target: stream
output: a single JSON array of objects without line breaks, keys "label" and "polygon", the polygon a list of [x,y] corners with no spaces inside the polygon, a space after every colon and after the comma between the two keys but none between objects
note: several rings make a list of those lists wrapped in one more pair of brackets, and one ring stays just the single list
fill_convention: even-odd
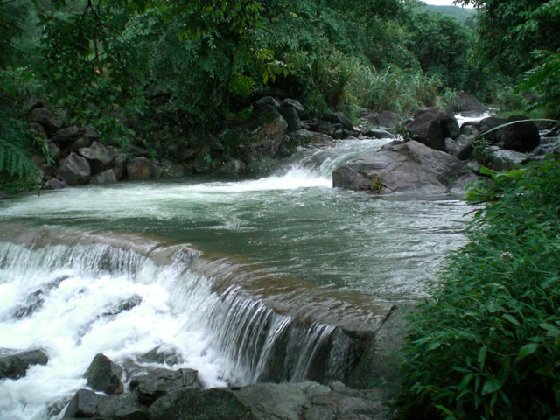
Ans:
[{"label": "stream", "polygon": [[[83,374],[96,353],[102,352],[117,362],[159,347],[179,353],[183,361],[176,367],[196,368],[205,387],[240,385],[266,380],[313,380],[321,369],[322,379],[342,379],[346,340],[334,337],[336,324],[381,322],[375,311],[385,305],[413,302],[424,295],[446,252],[465,243],[462,230],[471,208],[459,200],[448,198],[436,200],[381,197],[331,188],[331,170],[364,153],[377,150],[390,140],[339,140],[333,149],[302,149],[271,176],[259,179],[219,179],[205,178],[123,183],[108,187],[87,186],[21,197],[0,203],[0,349],[44,348],[49,356],[48,365],[31,367],[23,379],[0,381],[0,419],[43,419],[49,406],[85,386]],[[304,318],[316,320],[306,324],[295,322]],[[284,359],[278,363],[280,342]]]}]

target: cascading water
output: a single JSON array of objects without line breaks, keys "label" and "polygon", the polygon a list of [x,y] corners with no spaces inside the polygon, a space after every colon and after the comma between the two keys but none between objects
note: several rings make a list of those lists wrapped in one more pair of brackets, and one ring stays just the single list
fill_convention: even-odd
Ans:
[{"label": "cascading water", "polygon": [[[0,213],[0,348],[24,349],[44,347],[50,359],[46,366],[33,366],[21,380],[0,380],[0,419],[45,418],[48,406],[86,385],[82,375],[96,353],[101,352],[118,362],[161,346],[172,348],[182,357],[182,366],[198,369],[204,386],[236,385],[268,380],[345,379],[358,358],[364,342],[347,334],[353,325],[367,326],[373,332],[381,325],[391,306],[388,302],[416,299],[424,290],[424,281],[433,275],[445,251],[463,244],[462,226],[468,207],[456,200],[414,201],[379,200],[363,194],[331,189],[330,173],[334,168],[366,152],[376,150],[390,140],[339,141],[332,149],[301,150],[292,161],[268,178],[238,181],[186,180],[182,182],[120,184],[113,187],[79,187],[37,197],[29,196],[6,202]],[[130,232],[142,235],[126,239],[118,232]],[[183,246],[192,242],[204,255]],[[40,226],[53,226],[43,235]],[[154,240],[151,233],[164,239]]]}]

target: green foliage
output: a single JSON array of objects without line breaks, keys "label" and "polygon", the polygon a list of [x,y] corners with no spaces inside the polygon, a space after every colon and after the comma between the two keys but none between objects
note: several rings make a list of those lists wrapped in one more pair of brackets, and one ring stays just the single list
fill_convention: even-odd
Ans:
[{"label": "green foliage", "polygon": [[3,96],[0,90],[0,98],[2,103],[0,106],[0,189],[9,192],[15,192],[21,190],[36,188],[40,185],[41,177],[38,169],[32,161],[30,157],[33,149],[34,138],[27,124],[22,120],[20,115],[10,106],[7,97]]},{"label": "green foliage", "polygon": [[533,54],[540,64],[536,67],[529,71],[526,77],[522,82],[520,86],[523,90],[531,91],[536,94],[536,99],[531,105],[531,109],[543,109],[546,115],[552,118],[560,118],[560,52],[553,53],[545,51],[537,51]]},{"label": "green foliage", "polygon": [[429,300],[419,306],[410,321],[410,335],[404,348],[405,360],[402,367],[403,385],[400,400],[402,413],[417,418],[553,418],[560,410],[560,315],[558,309],[560,299],[560,160],[552,156],[541,162],[535,162],[524,169],[494,174],[494,182],[486,197],[496,199],[476,215],[468,230],[469,243],[450,256]]},{"label": "green foliage", "polygon": [[454,18],[439,14],[424,12],[414,14],[411,19],[410,40],[411,46],[422,68],[427,74],[439,76],[446,86],[462,89],[465,84],[467,73],[467,56],[470,44],[470,35],[467,29]]},{"label": "green foliage", "polygon": [[445,6],[426,4],[421,4],[424,8],[431,12],[441,14],[452,17],[456,19],[463,24],[467,26],[475,25],[473,22],[476,18],[477,14],[476,10],[462,7],[454,6]]}]

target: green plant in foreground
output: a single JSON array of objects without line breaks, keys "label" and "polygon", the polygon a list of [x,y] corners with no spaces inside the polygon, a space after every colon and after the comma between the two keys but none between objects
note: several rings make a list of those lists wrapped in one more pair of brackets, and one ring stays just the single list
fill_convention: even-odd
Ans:
[{"label": "green plant in foreground", "polygon": [[560,163],[557,157],[551,157],[541,162],[535,162],[524,169],[494,176],[494,195],[500,197],[475,216],[468,229],[469,244],[450,256],[430,299],[419,305],[410,320],[410,334],[403,350],[405,358],[402,367],[403,383],[399,408],[402,415],[425,418],[557,418],[560,411],[560,266]]}]

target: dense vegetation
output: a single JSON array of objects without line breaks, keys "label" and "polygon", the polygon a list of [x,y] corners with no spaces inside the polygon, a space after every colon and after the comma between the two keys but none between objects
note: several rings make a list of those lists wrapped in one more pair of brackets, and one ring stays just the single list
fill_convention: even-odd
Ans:
[{"label": "dense vegetation", "polygon": [[[1,94],[11,116],[24,120],[27,101],[32,95],[47,103],[69,124],[90,125],[102,132],[104,141],[125,148],[132,141],[140,141],[147,149],[156,149],[154,143],[172,144],[178,133],[186,133],[191,142],[205,142],[207,132],[214,133],[243,121],[250,112],[251,103],[266,92],[279,93],[300,100],[312,116],[333,108],[355,115],[362,107],[409,114],[421,106],[432,106],[452,99],[452,90],[472,90],[485,85],[486,78],[468,59],[472,36],[470,30],[451,17],[425,11],[416,0],[380,0],[280,0],[163,2],[152,0],[91,1],[37,0],[0,1],[1,56],[0,61]],[[28,134],[18,131],[0,142],[0,154],[16,153],[22,163],[28,150]],[[27,178],[30,173],[10,170],[8,175]],[[166,147],[161,147],[154,153],[165,153]]]},{"label": "dense vegetation", "polygon": [[495,175],[491,191],[498,199],[477,214],[468,230],[469,244],[449,258],[441,280],[429,301],[420,306],[411,321],[409,342],[405,348],[404,379],[402,402],[404,414],[413,413],[418,418],[528,418],[552,418],[560,412],[560,316],[558,309],[560,302],[560,163],[557,158],[551,158],[520,170]]}]

